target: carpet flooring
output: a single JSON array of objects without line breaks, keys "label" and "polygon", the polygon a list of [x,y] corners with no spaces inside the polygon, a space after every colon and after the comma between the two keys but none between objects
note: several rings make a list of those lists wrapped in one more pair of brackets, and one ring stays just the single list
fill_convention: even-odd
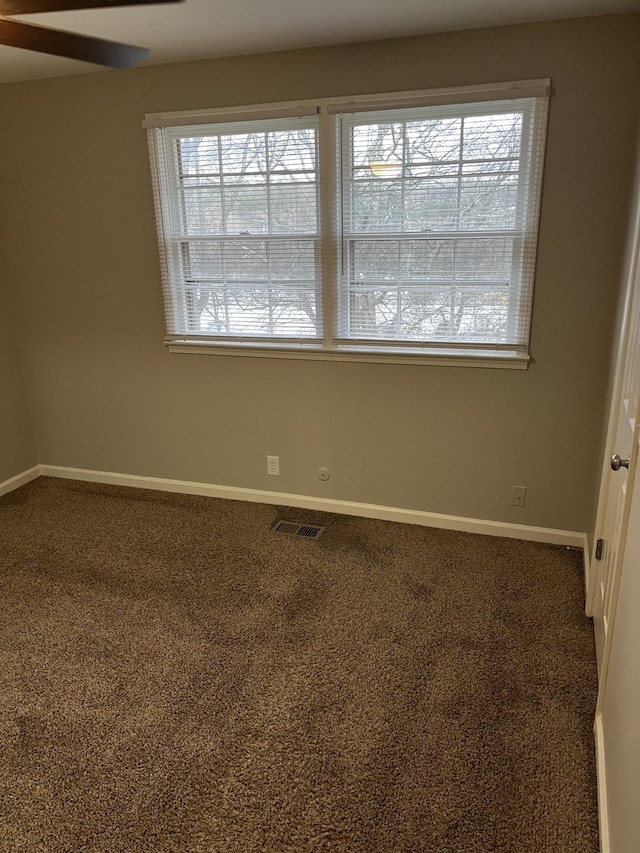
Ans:
[{"label": "carpet flooring", "polygon": [[[597,818],[592,733],[596,688],[592,626],[583,614],[581,553],[560,547],[260,505],[42,478],[0,499],[0,845],[1,853],[395,853],[598,853]],[[269,528],[276,517],[328,525],[317,543],[274,534]]]}]

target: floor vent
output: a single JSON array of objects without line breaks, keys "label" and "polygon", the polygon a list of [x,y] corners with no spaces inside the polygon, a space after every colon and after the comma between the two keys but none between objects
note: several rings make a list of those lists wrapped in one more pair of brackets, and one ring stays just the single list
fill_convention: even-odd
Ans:
[{"label": "floor vent", "polygon": [[272,527],[274,532],[303,538],[316,540],[320,538],[326,528],[322,526],[303,524],[282,520],[276,520]]}]

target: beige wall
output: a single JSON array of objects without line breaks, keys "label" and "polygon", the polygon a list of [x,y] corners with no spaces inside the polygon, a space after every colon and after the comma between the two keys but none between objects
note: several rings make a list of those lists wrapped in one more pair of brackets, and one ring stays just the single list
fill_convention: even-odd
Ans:
[{"label": "beige wall", "polygon": [[0,291],[0,483],[32,467],[37,464],[37,457],[28,410],[22,373],[6,298]]},{"label": "beige wall", "polygon": [[[640,15],[513,27],[166,66],[4,86],[0,91],[0,115],[12,130],[0,130],[0,148],[7,175],[0,202],[2,257],[19,306],[24,362],[41,462],[339,498],[575,530],[589,530],[593,516],[611,343],[627,220],[640,83]],[[146,112],[533,78],[552,76],[555,90],[551,107],[532,339],[534,362],[528,371],[292,361],[169,354],[162,345],[163,323],[146,143],[140,122]],[[511,484],[529,486],[526,508],[510,506]],[[280,455],[282,477],[266,477],[265,454]],[[322,484],[314,475],[320,464],[331,468],[331,480]]]}]

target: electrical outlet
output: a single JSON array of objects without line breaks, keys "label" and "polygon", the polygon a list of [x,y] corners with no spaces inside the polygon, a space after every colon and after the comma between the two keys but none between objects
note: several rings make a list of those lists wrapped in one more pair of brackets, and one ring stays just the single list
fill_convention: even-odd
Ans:
[{"label": "electrical outlet", "polygon": [[512,488],[512,496],[511,505],[518,507],[524,507],[526,499],[527,486],[518,486],[514,485]]},{"label": "electrical outlet", "polygon": [[279,456],[271,456],[267,455],[267,471],[268,475],[276,476],[280,476],[279,463]]}]

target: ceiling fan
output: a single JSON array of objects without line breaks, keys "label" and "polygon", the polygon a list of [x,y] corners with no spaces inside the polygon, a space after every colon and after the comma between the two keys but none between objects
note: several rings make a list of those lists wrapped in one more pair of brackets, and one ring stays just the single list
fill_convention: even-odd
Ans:
[{"label": "ceiling fan", "polygon": [[6,16],[62,11],[183,2],[180,0],[0,0],[0,44],[41,52],[57,56],[95,63],[115,68],[130,68],[142,62],[149,53],[148,49],[115,42],[71,32],[53,29],[10,19]]}]

